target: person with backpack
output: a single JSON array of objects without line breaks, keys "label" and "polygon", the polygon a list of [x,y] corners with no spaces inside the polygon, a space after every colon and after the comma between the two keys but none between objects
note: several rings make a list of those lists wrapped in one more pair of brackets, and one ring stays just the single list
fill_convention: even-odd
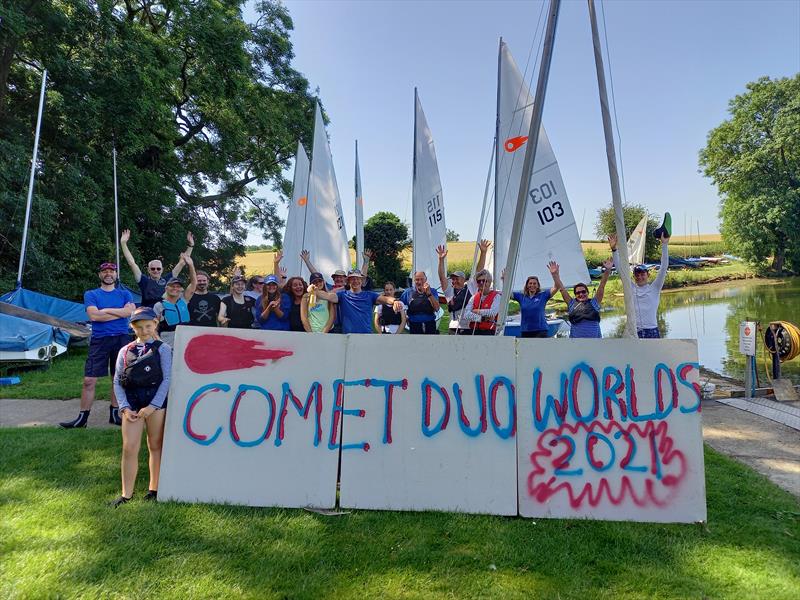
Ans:
[{"label": "person with backpack", "polygon": [[130,320],[137,339],[121,349],[117,357],[113,386],[119,402],[122,419],[122,436],[123,442],[121,466],[122,492],[111,504],[115,508],[130,501],[133,495],[138,466],[138,458],[143,430],[146,429],[150,472],[148,493],[143,498],[148,501],[156,500],[159,480],[161,454],[172,359],[172,348],[157,338],[158,317],[151,307],[139,307],[133,313]]}]

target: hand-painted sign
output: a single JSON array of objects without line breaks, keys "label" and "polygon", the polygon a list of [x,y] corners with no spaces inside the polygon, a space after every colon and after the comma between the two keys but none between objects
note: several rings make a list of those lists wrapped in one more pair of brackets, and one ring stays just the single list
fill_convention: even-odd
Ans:
[{"label": "hand-painted sign", "polygon": [[539,517],[570,517],[669,522],[705,521],[706,513],[696,343],[676,340],[517,340],[510,338],[324,335],[179,327],[177,335],[162,465],[160,498],[270,506],[334,507],[338,474],[341,507],[395,510],[439,510]]}]

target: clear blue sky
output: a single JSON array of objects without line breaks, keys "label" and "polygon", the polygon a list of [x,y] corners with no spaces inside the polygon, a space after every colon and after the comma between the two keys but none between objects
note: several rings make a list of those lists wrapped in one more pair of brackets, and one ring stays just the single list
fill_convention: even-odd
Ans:
[{"label": "clear blue sky", "polygon": [[[413,90],[416,85],[434,137],[444,193],[447,225],[467,240],[475,239],[494,129],[498,38],[502,35],[523,70],[542,1],[396,2],[286,0],[295,28],[291,36],[296,56],[294,65],[318,90],[331,121],[328,131],[350,237],[354,230],[353,186],[354,140],[358,138],[366,216],[388,209],[410,223]],[[698,172],[697,157],[709,131],[726,118],[729,99],[745,90],[745,84],[761,76],[784,77],[800,72],[800,1],[692,1],[608,1],[604,4],[628,201],[643,204],[653,213],[672,211],[675,234],[683,234],[685,216],[704,233],[717,231],[719,200],[714,186]],[[562,3],[543,121],[557,157],[579,226],[585,211],[584,239],[592,238],[597,209],[611,201],[587,8],[584,1],[568,0]],[[261,235],[251,234],[248,243],[262,243]]]}]

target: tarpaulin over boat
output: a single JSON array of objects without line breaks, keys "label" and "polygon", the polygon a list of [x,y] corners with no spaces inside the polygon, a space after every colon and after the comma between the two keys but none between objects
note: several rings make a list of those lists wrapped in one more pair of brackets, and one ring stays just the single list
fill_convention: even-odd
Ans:
[{"label": "tarpaulin over boat", "polygon": [[56,327],[0,313],[0,351],[17,352],[23,352],[56,343],[67,346],[69,342],[69,334]]}]

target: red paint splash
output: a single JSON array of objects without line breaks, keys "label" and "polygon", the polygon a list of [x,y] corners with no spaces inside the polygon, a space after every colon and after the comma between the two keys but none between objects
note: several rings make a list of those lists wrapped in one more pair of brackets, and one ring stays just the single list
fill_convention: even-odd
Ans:
[{"label": "red paint splash", "polygon": [[293,355],[292,351],[265,348],[259,340],[244,339],[227,335],[211,335],[199,335],[190,340],[185,350],[184,359],[190,370],[199,374],[211,374],[226,371],[246,369],[256,366],[263,366],[267,360],[276,360]]}]

